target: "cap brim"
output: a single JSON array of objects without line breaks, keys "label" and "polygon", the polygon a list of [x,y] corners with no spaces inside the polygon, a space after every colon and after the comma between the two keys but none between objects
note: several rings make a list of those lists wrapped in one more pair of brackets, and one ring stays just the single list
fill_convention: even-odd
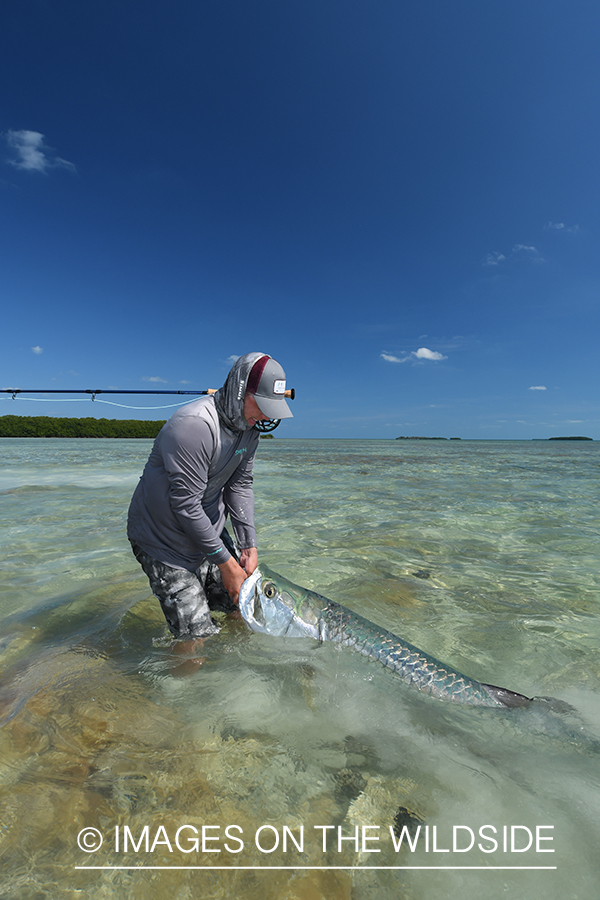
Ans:
[{"label": "cap brim", "polygon": [[285,399],[264,398],[255,393],[254,399],[262,413],[272,419],[281,419],[294,417]]}]

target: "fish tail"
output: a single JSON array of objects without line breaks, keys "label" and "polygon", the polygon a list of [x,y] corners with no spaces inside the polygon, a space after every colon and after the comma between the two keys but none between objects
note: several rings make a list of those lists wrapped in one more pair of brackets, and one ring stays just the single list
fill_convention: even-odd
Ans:
[{"label": "fish tail", "polygon": [[509,708],[517,708],[527,706],[531,701],[531,699],[519,693],[493,685],[482,683],[481,685],[492,698],[500,705]]}]

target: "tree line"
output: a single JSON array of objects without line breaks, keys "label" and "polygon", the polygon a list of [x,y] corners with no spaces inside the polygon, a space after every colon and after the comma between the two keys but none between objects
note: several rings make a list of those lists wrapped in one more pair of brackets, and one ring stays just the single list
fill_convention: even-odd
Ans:
[{"label": "tree line", "polygon": [[6,415],[0,417],[0,437],[50,437],[83,438],[155,438],[165,421],[136,420],[98,419],[90,417],[80,418]]}]

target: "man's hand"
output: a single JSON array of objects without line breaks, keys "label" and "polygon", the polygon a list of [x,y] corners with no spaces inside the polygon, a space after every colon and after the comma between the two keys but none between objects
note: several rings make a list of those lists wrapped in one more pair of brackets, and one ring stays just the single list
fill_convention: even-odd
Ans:
[{"label": "man's hand", "polygon": [[245,571],[247,576],[251,575],[257,567],[258,563],[258,559],[257,548],[250,548],[242,549],[240,553],[240,565]]},{"label": "man's hand", "polygon": [[238,604],[238,599],[239,591],[243,582],[247,578],[247,574],[243,568],[239,565],[232,555],[228,561],[218,566],[222,576],[223,585],[234,603]]}]

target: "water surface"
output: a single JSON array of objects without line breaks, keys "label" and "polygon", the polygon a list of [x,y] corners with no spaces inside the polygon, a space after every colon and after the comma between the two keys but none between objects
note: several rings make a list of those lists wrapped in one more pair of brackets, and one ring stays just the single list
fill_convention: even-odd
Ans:
[{"label": "water surface", "polygon": [[[206,642],[196,660],[178,658],[159,609],[127,545],[124,531],[127,505],[151,446],[146,440],[0,440],[0,532],[3,566],[0,594],[2,683],[0,689],[0,849],[3,898],[227,897],[255,898],[415,898],[474,897],[584,898],[595,897],[600,826],[599,580],[598,564],[600,453],[596,444],[491,442],[287,441],[277,437],[260,445],[255,478],[260,557],[274,570],[354,609],[472,677],[535,696],[553,696],[574,708],[555,712],[542,702],[512,713],[443,704],[410,690],[391,673],[346,648],[252,635],[239,620],[223,619],[221,634]],[[389,825],[423,830],[415,849],[395,851]],[[96,853],[85,853],[76,842],[81,830],[94,827],[105,841]],[[538,845],[554,854],[521,849],[538,826],[554,840]],[[484,825],[497,829],[498,850],[477,835]],[[166,866],[170,869],[76,868],[88,866]],[[471,830],[478,838],[465,853]],[[510,853],[511,825],[517,844]]]}]

